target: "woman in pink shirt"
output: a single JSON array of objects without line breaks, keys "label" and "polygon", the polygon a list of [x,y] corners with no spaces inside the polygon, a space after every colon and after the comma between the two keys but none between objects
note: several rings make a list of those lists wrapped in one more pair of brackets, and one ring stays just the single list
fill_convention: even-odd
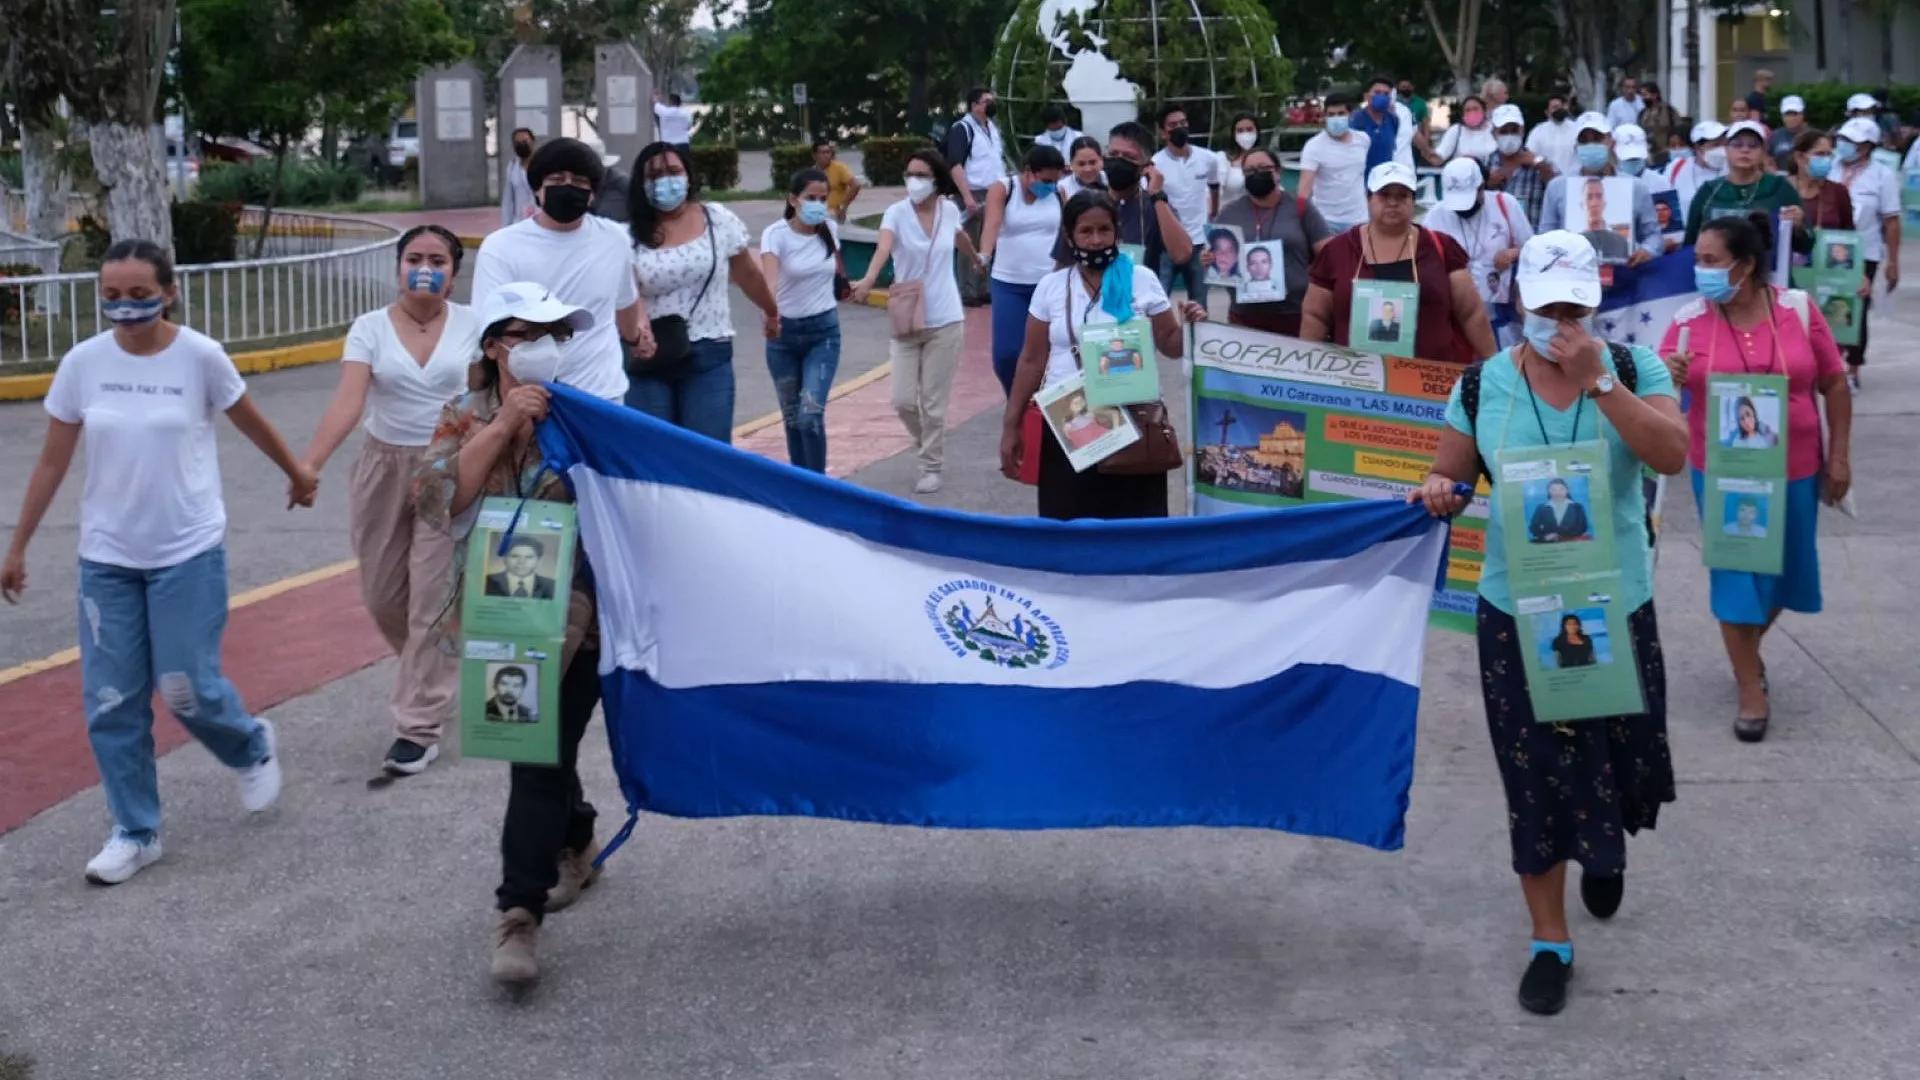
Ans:
[{"label": "woman in pink shirt", "polygon": [[[1838,503],[1850,486],[1851,403],[1842,360],[1827,321],[1803,293],[1782,291],[1766,283],[1772,256],[1768,231],[1743,217],[1721,217],[1703,226],[1696,245],[1696,284],[1704,298],[1680,310],[1660,346],[1675,379],[1689,390],[1689,460],[1696,505],[1703,502],[1708,375],[1713,374],[1787,374],[1789,381],[1786,413],[1788,489],[1784,505],[1784,570],[1779,576],[1711,569],[1711,610],[1718,621],[1739,691],[1734,733],[1743,741],[1758,742],[1765,736],[1770,714],[1761,640],[1783,609],[1813,614],[1822,609],[1815,521],[1819,502]],[[1829,438],[1823,455],[1819,395],[1824,397]],[[1688,333],[1688,351],[1678,351],[1681,332]]]}]

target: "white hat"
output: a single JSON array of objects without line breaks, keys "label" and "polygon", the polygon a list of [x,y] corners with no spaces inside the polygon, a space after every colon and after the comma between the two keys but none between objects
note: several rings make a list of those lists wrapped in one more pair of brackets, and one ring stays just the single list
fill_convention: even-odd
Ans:
[{"label": "white hat", "polygon": [[595,321],[591,312],[553,296],[545,286],[530,282],[513,282],[500,286],[487,296],[481,306],[481,326],[489,327],[508,319],[517,319],[527,323],[544,325],[564,322],[577,332],[589,329]]},{"label": "white hat", "polygon": [[1644,129],[1636,124],[1623,124],[1613,130],[1615,155],[1622,160],[1643,160],[1650,156],[1649,139]]},{"label": "white hat", "polygon": [[1509,103],[1498,106],[1491,112],[1491,123],[1494,129],[1516,124],[1524,126],[1525,121],[1523,110],[1517,105]]},{"label": "white hat", "polygon": [[1467,210],[1474,205],[1482,184],[1481,170],[1477,162],[1468,157],[1456,157],[1445,166],[1442,172],[1442,193],[1441,205],[1446,209],[1457,212]]},{"label": "white hat", "polygon": [[1612,127],[1603,114],[1591,110],[1582,114],[1575,120],[1577,137],[1578,132],[1595,131],[1608,135],[1612,135]]},{"label": "white hat", "polygon": [[1691,130],[1689,142],[1696,143],[1716,141],[1724,137],[1727,132],[1726,126],[1717,120],[1707,119],[1696,123]]},{"label": "white hat", "polygon": [[1756,120],[1749,119],[1737,121],[1726,128],[1726,135],[1729,140],[1740,133],[1752,133],[1764,144],[1769,140],[1769,129],[1762,123]]},{"label": "white hat", "polygon": [[1406,187],[1411,192],[1418,192],[1418,182],[1414,171],[1407,166],[1395,161],[1385,161],[1375,166],[1369,173],[1367,180],[1367,188],[1370,193],[1377,193],[1387,187],[1397,185]]},{"label": "white hat", "polygon": [[1599,306],[1602,290],[1598,257],[1591,243],[1580,234],[1565,230],[1555,230],[1536,235],[1527,241],[1520,254],[1516,279],[1522,305],[1533,311],[1554,303],[1571,303],[1590,308]]},{"label": "white hat", "polygon": [[1848,98],[1845,105],[1846,111],[1850,113],[1855,111],[1877,109],[1878,101],[1869,93],[1855,93]]},{"label": "white hat", "polygon": [[1857,144],[1878,144],[1882,136],[1881,129],[1875,121],[1864,117],[1854,117],[1842,124],[1837,133],[1838,137]]},{"label": "white hat", "polygon": [[1782,115],[1795,113],[1804,114],[1806,110],[1803,98],[1797,95],[1788,95],[1781,100],[1780,111]]}]

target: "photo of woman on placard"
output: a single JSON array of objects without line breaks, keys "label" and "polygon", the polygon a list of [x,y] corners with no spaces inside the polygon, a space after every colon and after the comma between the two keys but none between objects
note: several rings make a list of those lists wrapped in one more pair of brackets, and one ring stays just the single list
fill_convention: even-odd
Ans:
[{"label": "photo of woman on placard", "polygon": [[[1776,445],[1778,440],[1777,432],[1773,426],[1763,421],[1760,415],[1761,408],[1754,399],[1747,396],[1739,396],[1734,403],[1734,422],[1723,437],[1723,446],[1736,449],[1768,449]],[[1769,412],[1777,417],[1778,403],[1768,398]]]},{"label": "photo of woman on placard", "polygon": [[1592,539],[1592,529],[1585,505],[1573,498],[1568,484],[1564,479],[1555,478],[1546,483],[1546,501],[1537,506],[1529,518],[1529,537],[1533,543],[1549,543]]},{"label": "photo of woman on placard", "polygon": [[1551,644],[1557,667],[1562,669],[1589,666],[1595,663],[1594,644],[1585,633],[1581,617],[1574,613],[1568,613],[1561,617],[1561,630]]}]

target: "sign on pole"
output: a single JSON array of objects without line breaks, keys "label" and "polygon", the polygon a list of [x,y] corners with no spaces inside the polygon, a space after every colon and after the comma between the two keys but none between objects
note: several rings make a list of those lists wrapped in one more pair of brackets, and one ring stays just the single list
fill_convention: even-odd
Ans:
[{"label": "sign on pole", "polygon": [[807,84],[803,83],[796,83],[792,85],[792,97],[794,105],[808,105],[808,91]]}]

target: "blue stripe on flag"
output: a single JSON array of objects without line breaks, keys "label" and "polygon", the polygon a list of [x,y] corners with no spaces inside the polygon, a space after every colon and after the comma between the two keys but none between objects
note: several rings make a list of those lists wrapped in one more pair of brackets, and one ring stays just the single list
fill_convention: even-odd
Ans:
[{"label": "blue stripe on flag", "polygon": [[1418,689],[1393,679],[1328,665],[1309,665],[1225,691],[1155,682],[1066,690],[981,685],[801,682],[666,689],[642,673],[619,669],[603,679],[615,764],[631,807],[677,816],[796,815],[935,827],[1012,829],[1194,825],[1263,827],[1341,839],[1385,850],[1400,849],[1413,769]]},{"label": "blue stripe on flag", "polygon": [[1442,526],[1421,507],[1388,500],[1328,504],[1203,518],[1061,522],[985,516],[922,506],[734,449],[565,386],[555,384],[549,419],[538,426],[539,446],[548,463],[563,474],[578,465],[608,476],[676,486],[742,500],[881,545],[1014,568],[1077,574],[1175,575],[1234,570],[1351,556],[1386,541],[1423,535]]}]

